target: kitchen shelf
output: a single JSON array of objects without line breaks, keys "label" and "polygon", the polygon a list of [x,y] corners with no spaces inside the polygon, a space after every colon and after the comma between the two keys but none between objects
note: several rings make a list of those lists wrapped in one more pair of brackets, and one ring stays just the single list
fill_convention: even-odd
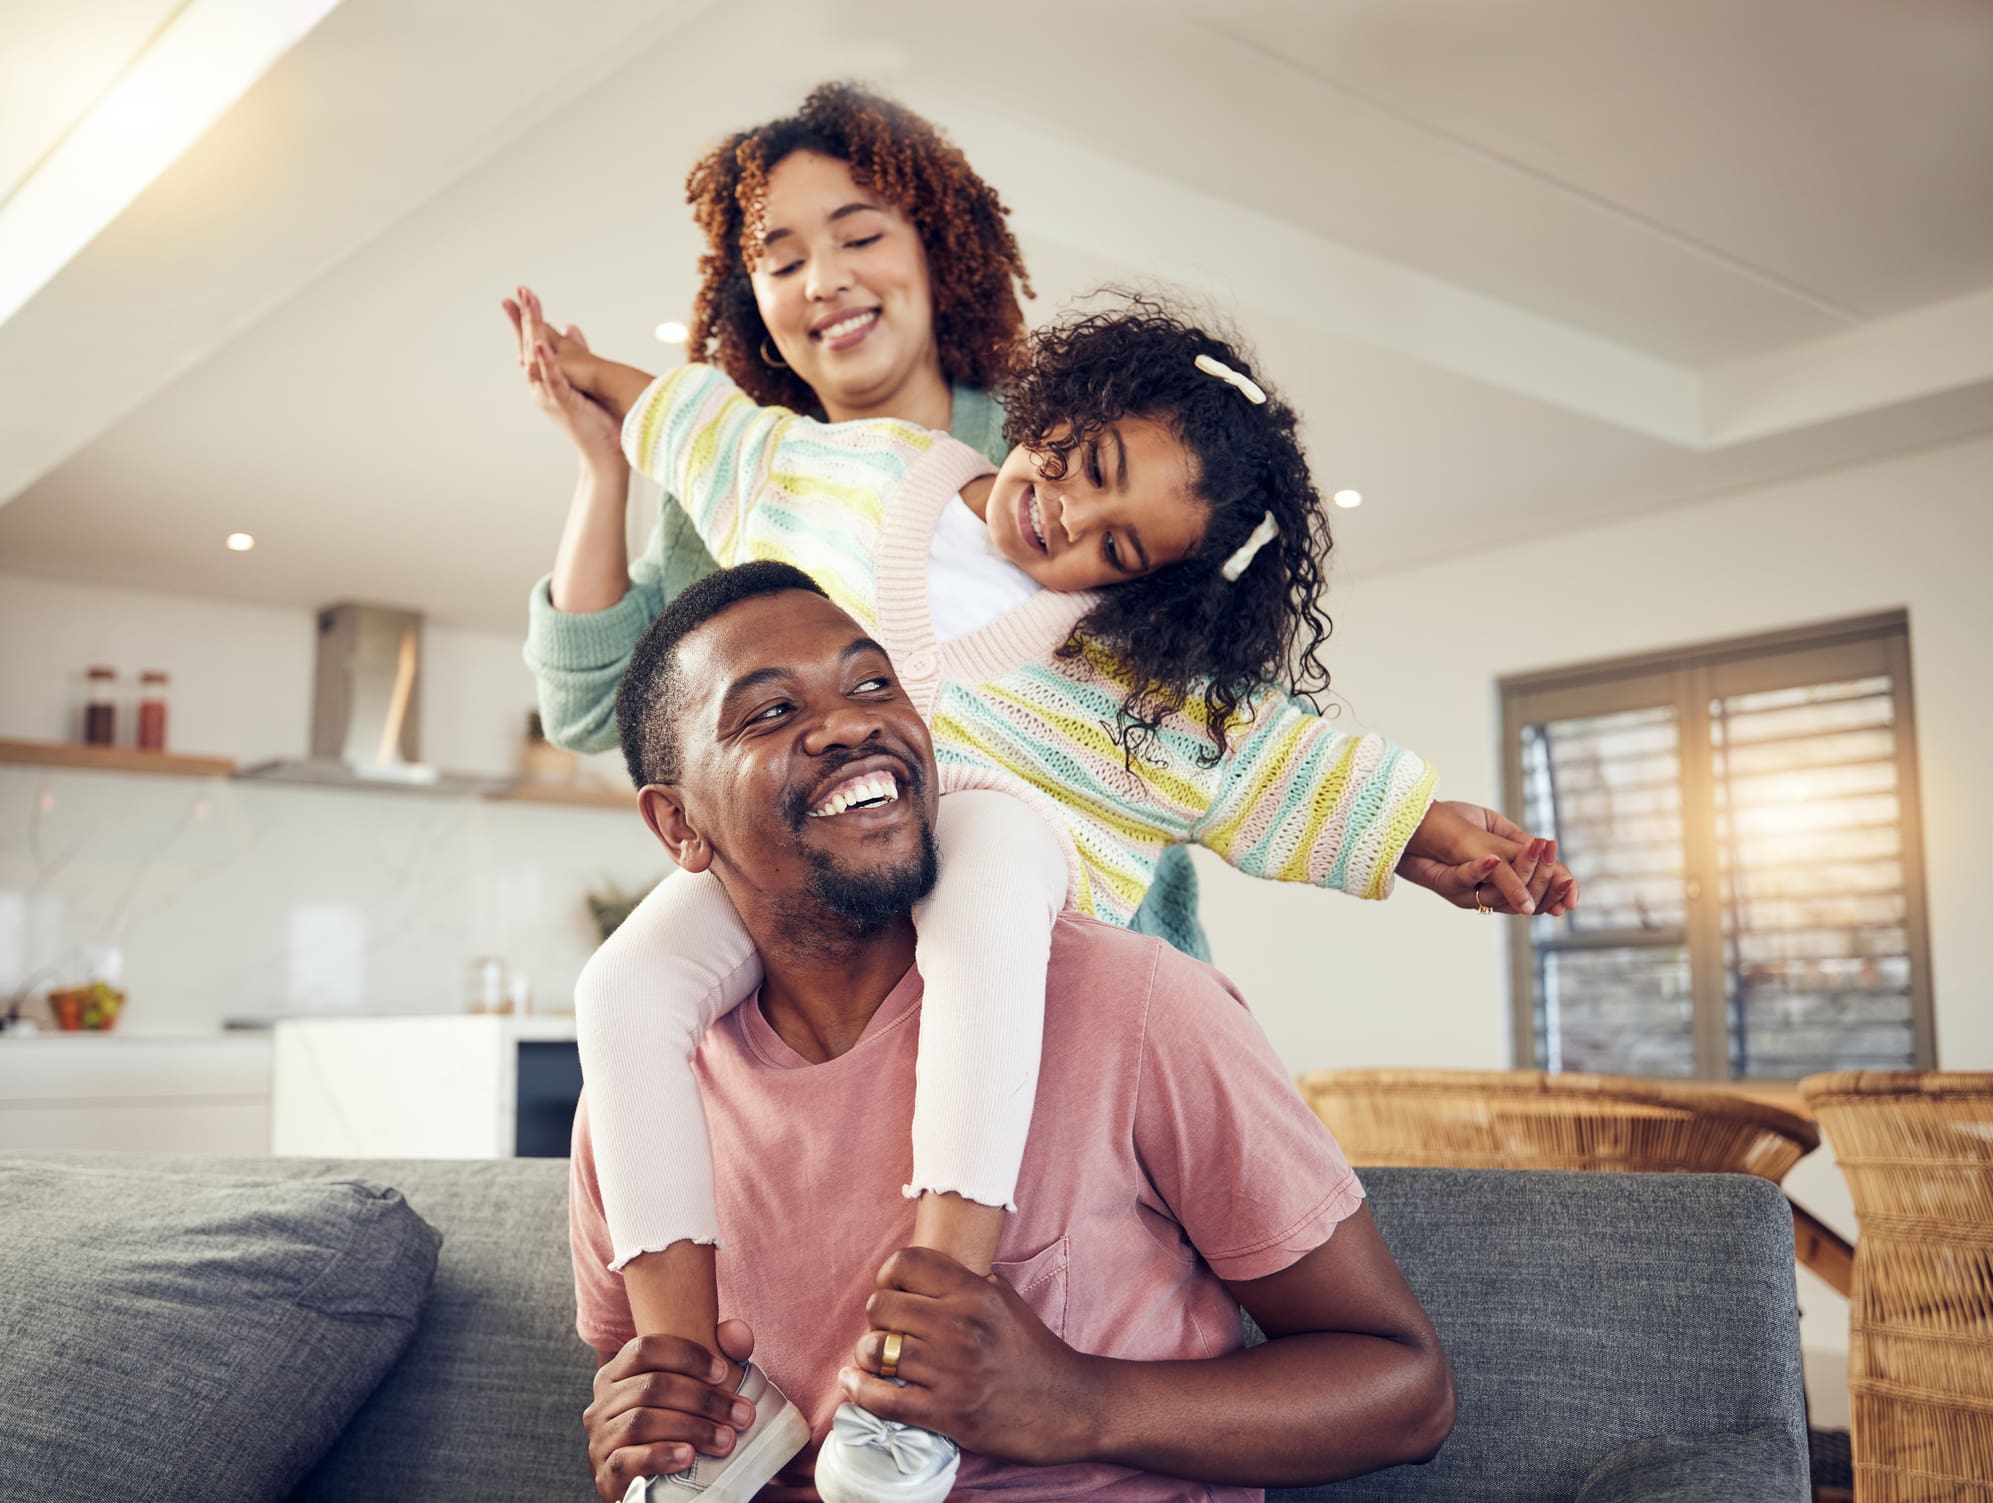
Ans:
[{"label": "kitchen shelf", "polygon": [[532,803],[571,807],[590,807],[632,812],[636,809],[636,791],[546,784],[521,783],[484,795],[493,801]]},{"label": "kitchen shelf", "polygon": [[[239,766],[232,758],[137,751],[133,749],[21,740],[0,739],[0,763],[195,778],[233,778]],[[598,808],[630,813],[637,806],[634,790],[519,782],[478,795],[489,800],[575,808]],[[389,785],[354,784],[324,784],[328,787],[355,787],[372,791]]]},{"label": "kitchen shelf", "polygon": [[200,778],[231,777],[237,767],[234,759],[76,744],[0,739],[0,763]]}]

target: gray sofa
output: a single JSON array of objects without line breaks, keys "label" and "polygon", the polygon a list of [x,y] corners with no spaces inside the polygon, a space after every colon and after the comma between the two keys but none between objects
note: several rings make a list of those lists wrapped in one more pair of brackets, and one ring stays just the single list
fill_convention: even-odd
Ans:
[{"label": "gray sofa", "polygon": [[[1789,1210],[1775,1186],[1744,1176],[1642,1176],[1373,1169],[1364,1174],[1377,1223],[1439,1329],[1457,1373],[1459,1422],[1437,1461],[1330,1486],[1272,1494],[1276,1499],[1562,1501],[1569,1503],[1802,1503],[1808,1489]],[[157,1172],[351,1178],[394,1187],[444,1237],[435,1279],[413,1341],[293,1498],[292,1503],[557,1503],[592,1499],[580,1425],[595,1361],[574,1335],[564,1161],[224,1161],[120,1156]]]}]

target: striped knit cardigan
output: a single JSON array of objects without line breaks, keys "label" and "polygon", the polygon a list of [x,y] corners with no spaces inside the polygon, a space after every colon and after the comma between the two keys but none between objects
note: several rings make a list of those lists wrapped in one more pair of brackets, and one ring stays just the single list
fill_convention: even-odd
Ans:
[{"label": "striped knit cardigan", "polygon": [[1153,746],[1129,767],[1113,734],[1129,682],[1105,654],[1057,655],[1097,595],[1044,591],[977,631],[937,644],[927,598],[928,555],[936,520],[956,492],[994,467],[982,455],[938,433],[893,418],[828,424],[752,403],[718,370],[693,363],[653,382],[626,417],[623,438],[631,462],[677,495],[707,547],[722,565],[769,558],[800,567],[888,649],[906,691],[931,726],[943,788],[1004,787],[1056,812],[1077,851],[1072,899],[1079,911],[1125,926],[1146,892],[1160,853],[1171,844],[1199,842],[1248,875],[1333,887],[1365,899],[1388,896],[1395,866],[1432,799],[1436,775],[1421,759],[1377,736],[1342,733],[1276,692],[1250,698],[1229,727],[1229,752],[1213,767],[1201,761],[1211,744],[1197,705],[1165,718]]}]

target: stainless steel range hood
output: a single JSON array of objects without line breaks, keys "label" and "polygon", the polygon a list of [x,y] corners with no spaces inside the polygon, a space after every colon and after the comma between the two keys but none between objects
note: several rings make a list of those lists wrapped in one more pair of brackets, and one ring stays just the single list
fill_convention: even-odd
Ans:
[{"label": "stainless steel range hood", "polygon": [[420,759],[419,694],[423,617],[415,611],[349,602],[330,606],[319,613],[309,757],[302,759],[280,759],[242,768],[237,775],[248,779],[327,786],[357,786],[450,794],[488,793],[510,785],[516,779],[441,772]]}]

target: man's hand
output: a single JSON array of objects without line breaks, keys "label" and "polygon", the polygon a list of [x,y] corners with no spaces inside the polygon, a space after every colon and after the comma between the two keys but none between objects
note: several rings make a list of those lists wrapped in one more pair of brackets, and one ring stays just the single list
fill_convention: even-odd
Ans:
[{"label": "man's hand", "polygon": [[1498,913],[1560,916],[1578,904],[1578,882],[1568,868],[1556,860],[1556,841],[1536,839],[1497,811],[1459,801],[1432,804],[1398,865],[1398,874],[1463,909],[1483,903]]},{"label": "man's hand", "polygon": [[[611,1503],[621,1499],[633,1478],[673,1473],[691,1465],[695,1450],[723,1457],[735,1443],[736,1432],[753,1422],[753,1404],[734,1395],[726,1384],[728,1364],[701,1345],[675,1337],[641,1336],[633,1339],[597,1370],[593,1400],[583,1415],[593,1479],[601,1497]],[[729,1321],[720,1326],[721,1347],[738,1363],[752,1354],[753,1334],[743,1322]]]},{"label": "man's hand", "polygon": [[[874,1329],[861,1337],[854,1351],[855,1365],[839,1372],[844,1394],[878,1417],[930,1428],[973,1450],[1001,1460],[1042,1466],[1083,1456],[1091,1361],[1052,1334],[1011,1287],[995,1276],[979,1277],[943,1253],[910,1247],[894,1254],[885,1264],[866,1309]],[[903,1336],[897,1372],[905,1388],[879,1377],[885,1337],[891,1331]]]}]

